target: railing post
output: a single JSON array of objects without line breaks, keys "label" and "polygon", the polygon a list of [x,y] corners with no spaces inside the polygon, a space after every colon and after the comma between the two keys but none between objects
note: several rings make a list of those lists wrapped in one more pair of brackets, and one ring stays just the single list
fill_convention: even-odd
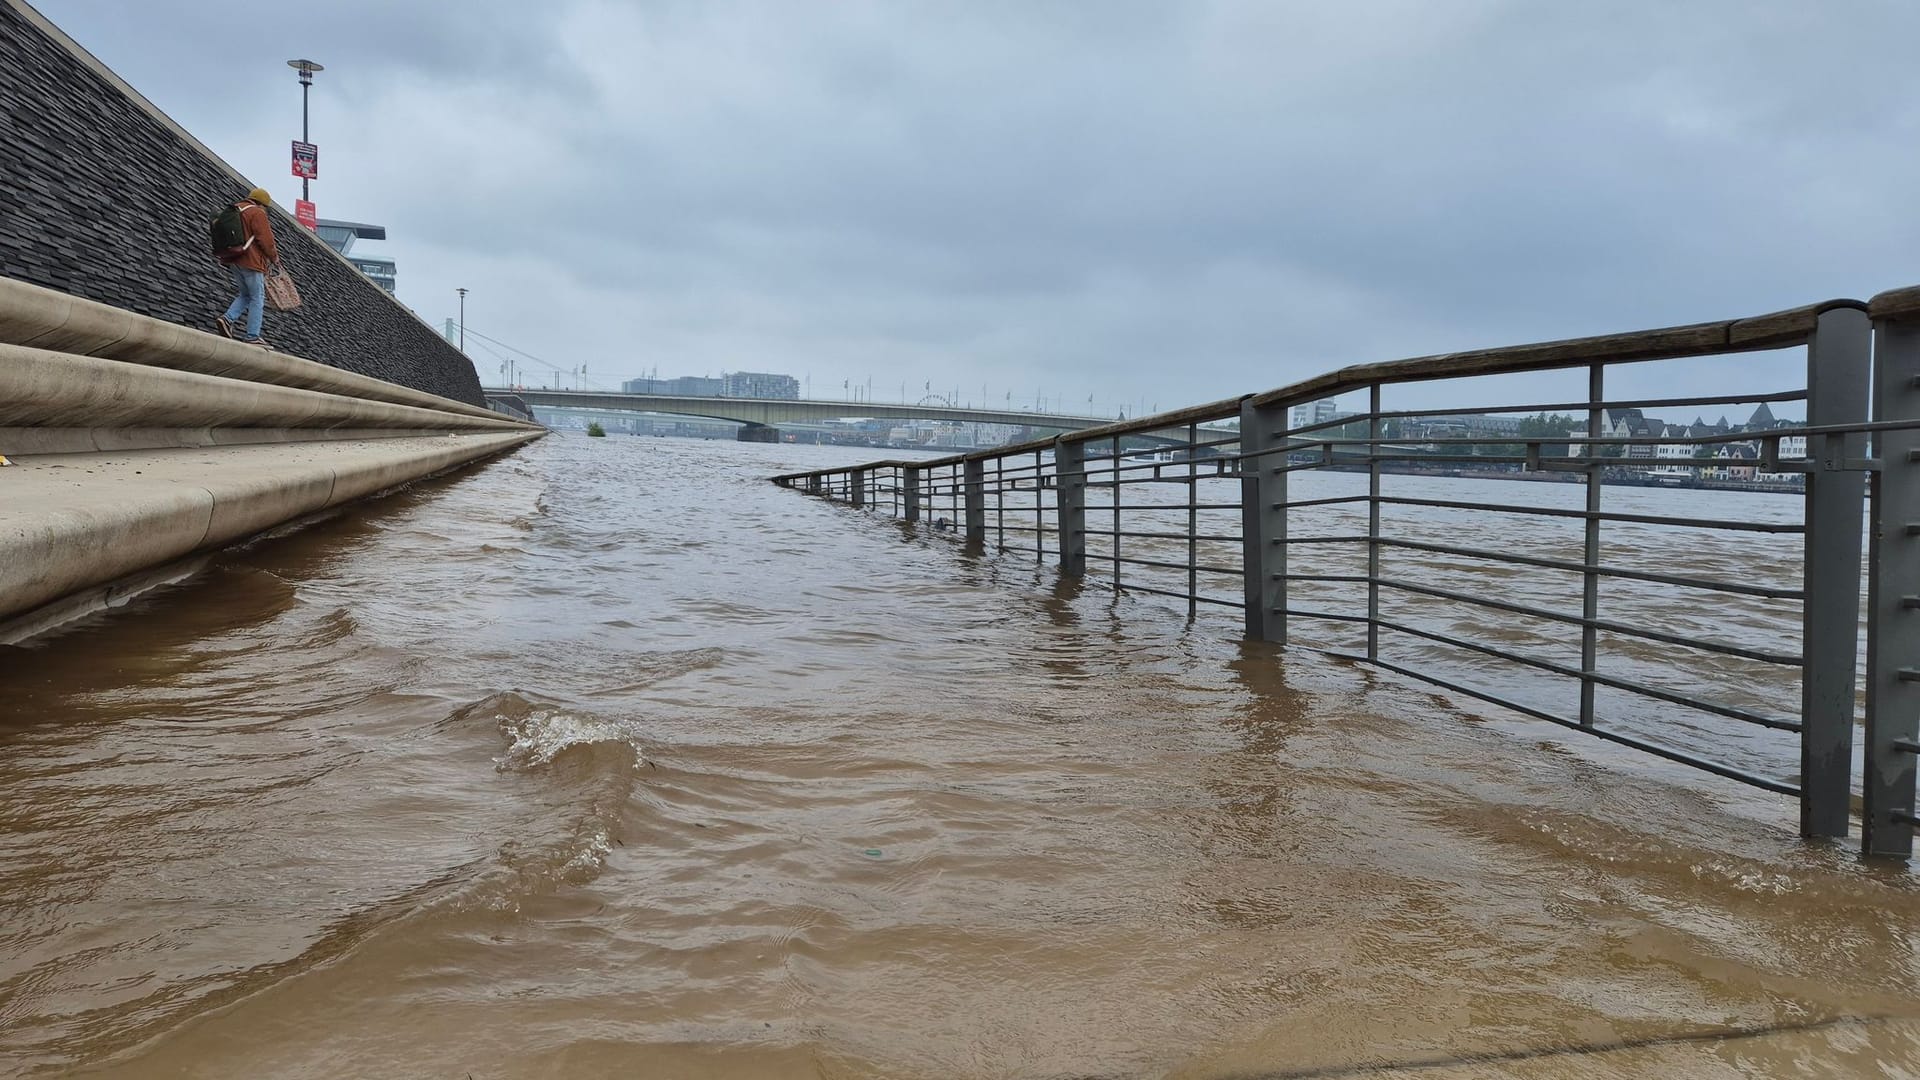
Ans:
[{"label": "railing post", "polygon": [[1055,440],[1056,511],[1061,572],[1065,577],[1084,577],[1086,562],[1086,484],[1084,443],[1060,437]]},{"label": "railing post", "polygon": [[984,545],[986,531],[984,489],[984,461],[977,458],[966,458],[963,463],[963,486],[966,542]]},{"label": "railing post", "polygon": [[1379,656],[1380,583],[1381,573],[1381,515],[1382,473],[1380,456],[1384,450],[1378,440],[1382,438],[1382,425],[1379,414],[1382,410],[1382,387],[1377,381],[1369,389],[1368,455],[1369,473],[1368,518],[1368,585],[1366,639],[1366,655],[1369,660],[1377,660]]},{"label": "railing post", "polygon": [[855,508],[864,508],[866,504],[866,482],[867,474],[865,469],[855,469],[850,474],[850,504]]},{"label": "railing post", "polygon": [[806,489],[808,494],[816,496],[821,495],[821,478],[818,474],[807,476],[807,485]]},{"label": "railing post", "polygon": [[1253,639],[1284,643],[1286,639],[1286,584],[1285,580],[1287,512],[1283,505],[1287,498],[1286,454],[1278,453],[1246,457],[1285,444],[1285,409],[1279,406],[1254,406],[1250,399],[1241,403],[1240,428],[1242,491],[1243,571],[1246,637]]},{"label": "railing post", "polygon": [[[1850,822],[1850,772],[1856,686],[1864,477],[1856,462],[1865,456],[1866,433],[1839,436],[1809,436],[1803,586],[1804,591],[1801,762],[1801,829],[1803,836],[1846,836]],[[1867,420],[1871,365],[1871,326],[1866,313],[1855,308],[1834,308],[1819,315],[1808,345],[1808,425],[1862,424]]]},{"label": "railing post", "polygon": [[1578,722],[1584,727],[1592,728],[1596,723],[1597,687],[1593,677],[1598,667],[1598,629],[1602,526],[1601,514],[1606,466],[1601,460],[1597,441],[1603,433],[1606,365],[1593,362],[1588,371],[1588,418],[1583,455],[1589,459],[1585,469],[1585,516],[1583,524],[1583,543],[1581,673]]},{"label": "railing post", "polygon": [[[1905,429],[1876,432],[1874,455],[1882,465],[1872,484],[1866,716],[1863,773],[1862,849],[1865,854],[1906,858],[1912,854],[1916,782],[1916,753],[1920,753],[1920,464],[1912,459],[1920,450],[1920,431]],[[1920,420],[1920,322],[1884,320],[1874,327],[1875,421]]]},{"label": "railing post", "polygon": [[904,515],[906,522],[919,522],[921,515],[921,469],[903,466],[900,470],[903,479],[904,495]]}]

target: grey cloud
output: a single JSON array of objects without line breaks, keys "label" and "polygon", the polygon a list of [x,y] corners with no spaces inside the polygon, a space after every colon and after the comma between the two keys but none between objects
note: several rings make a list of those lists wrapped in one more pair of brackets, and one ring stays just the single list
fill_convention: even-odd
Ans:
[{"label": "grey cloud", "polygon": [[1790,2],[1570,5],[1494,0],[1469,3],[927,4],[337,4],[307,22],[291,4],[261,14],[275,54],[206,79],[217,47],[194,28],[228,10],[204,3],[152,4],[111,20],[80,0],[46,1],[48,14],[250,171],[280,170],[293,94],[278,53],[309,52],[330,64],[317,91],[323,212],[389,223],[405,298],[439,318],[455,283],[474,287],[474,325],[544,356],[579,358],[601,373],[765,367],[840,379],[977,384],[1171,404],[1282,383],[1336,364],[1745,314],[1907,282],[1916,229],[1899,212],[1919,144],[1900,42],[1920,26],[1920,11],[1887,1],[1837,7]]}]

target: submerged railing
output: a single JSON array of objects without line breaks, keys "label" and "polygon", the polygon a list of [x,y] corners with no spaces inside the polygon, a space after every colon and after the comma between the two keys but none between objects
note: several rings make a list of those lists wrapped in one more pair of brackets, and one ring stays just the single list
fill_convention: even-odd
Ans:
[{"label": "submerged railing", "polygon": [[[1852,816],[1856,719],[1864,722],[1858,802],[1865,853],[1907,857],[1913,848],[1916,753],[1920,755],[1920,287],[1744,319],[1351,367],[1280,389],[1012,446],[923,460],[888,460],[774,477],[777,484],[918,523],[984,551],[1058,558],[1061,574],[1184,603],[1189,619],[1213,608],[1241,608],[1246,637],[1318,649],[1798,800],[1804,836],[1846,837]],[[1791,386],[1611,401],[1607,375],[1625,365],[1652,365],[1662,374],[1721,356],[1803,349],[1805,377]],[[1766,478],[1793,499],[1748,500],[1757,515],[1651,512],[1614,484],[1690,477],[1701,465]],[[1549,371],[1584,378],[1585,395],[1553,404],[1498,402],[1479,408],[1388,407],[1384,399],[1444,380],[1509,389]],[[1805,422],[1653,431],[1644,410],[1774,405],[1805,402]],[[1514,498],[1440,497],[1438,477],[1570,478],[1574,485],[1514,486]],[[1363,395],[1362,409],[1328,415],[1325,401]],[[1867,514],[1867,600],[1861,609],[1862,514]],[[1664,546],[1667,558],[1651,567],[1620,559]],[[1570,415],[1580,427],[1553,432],[1551,414]]]}]

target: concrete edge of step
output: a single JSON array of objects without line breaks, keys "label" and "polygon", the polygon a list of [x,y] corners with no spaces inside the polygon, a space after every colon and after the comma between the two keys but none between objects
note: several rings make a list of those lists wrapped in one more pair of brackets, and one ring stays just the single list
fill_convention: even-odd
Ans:
[{"label": "concrete edge of step", "polygon": [[525,431],[538,429],[494,412],[477,416],[313,390],[49,351],[28,346],[0,344],[0,425],[24,427],[163,428],[236,427],[335,428],[410,428],[503,431]]},{"label": "concrete edge of step", "polygon": [[211,332],[169,322],[0,275],[0,344],[25,346],[56,352],[316,391],[473,417],[504,418],[493,410],[227,338]]},{"label": "concrete edge of step", "polygon": [[[400,489],[418,481],[497,457],[538,438],[542,432],[473,433],[403,446],[395,440],[353,440],[385,452],[369,458],[339,463],[313,463],[212,489],[158,484],[149,499],[117,502],[103,512],[97,505],[56,531],[0,535],[0,645],[19,645],[192,575],[190,565],[211,552],[281,534],[339,512],[344,507]],[[210,447],[210,453],[236,453],[260,447]],[[36,507],[43,516],[58,513],[59,507]]]}]

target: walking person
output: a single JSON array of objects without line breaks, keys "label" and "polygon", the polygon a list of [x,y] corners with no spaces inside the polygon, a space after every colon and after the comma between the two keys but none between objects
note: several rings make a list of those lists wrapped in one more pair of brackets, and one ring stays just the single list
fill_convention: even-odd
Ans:
[{"label": "walking person", "polygon": [[271,203],[269,192],[255,187],[245,200],[222,210],[212,223],[214,255],[228,267],[236,288],[236,295],[226,312],[216,320],[222,333],[247,343],[266,346],[261,331],[265,302],[265,275],[278,261],[277,249],[267,208]]}]

